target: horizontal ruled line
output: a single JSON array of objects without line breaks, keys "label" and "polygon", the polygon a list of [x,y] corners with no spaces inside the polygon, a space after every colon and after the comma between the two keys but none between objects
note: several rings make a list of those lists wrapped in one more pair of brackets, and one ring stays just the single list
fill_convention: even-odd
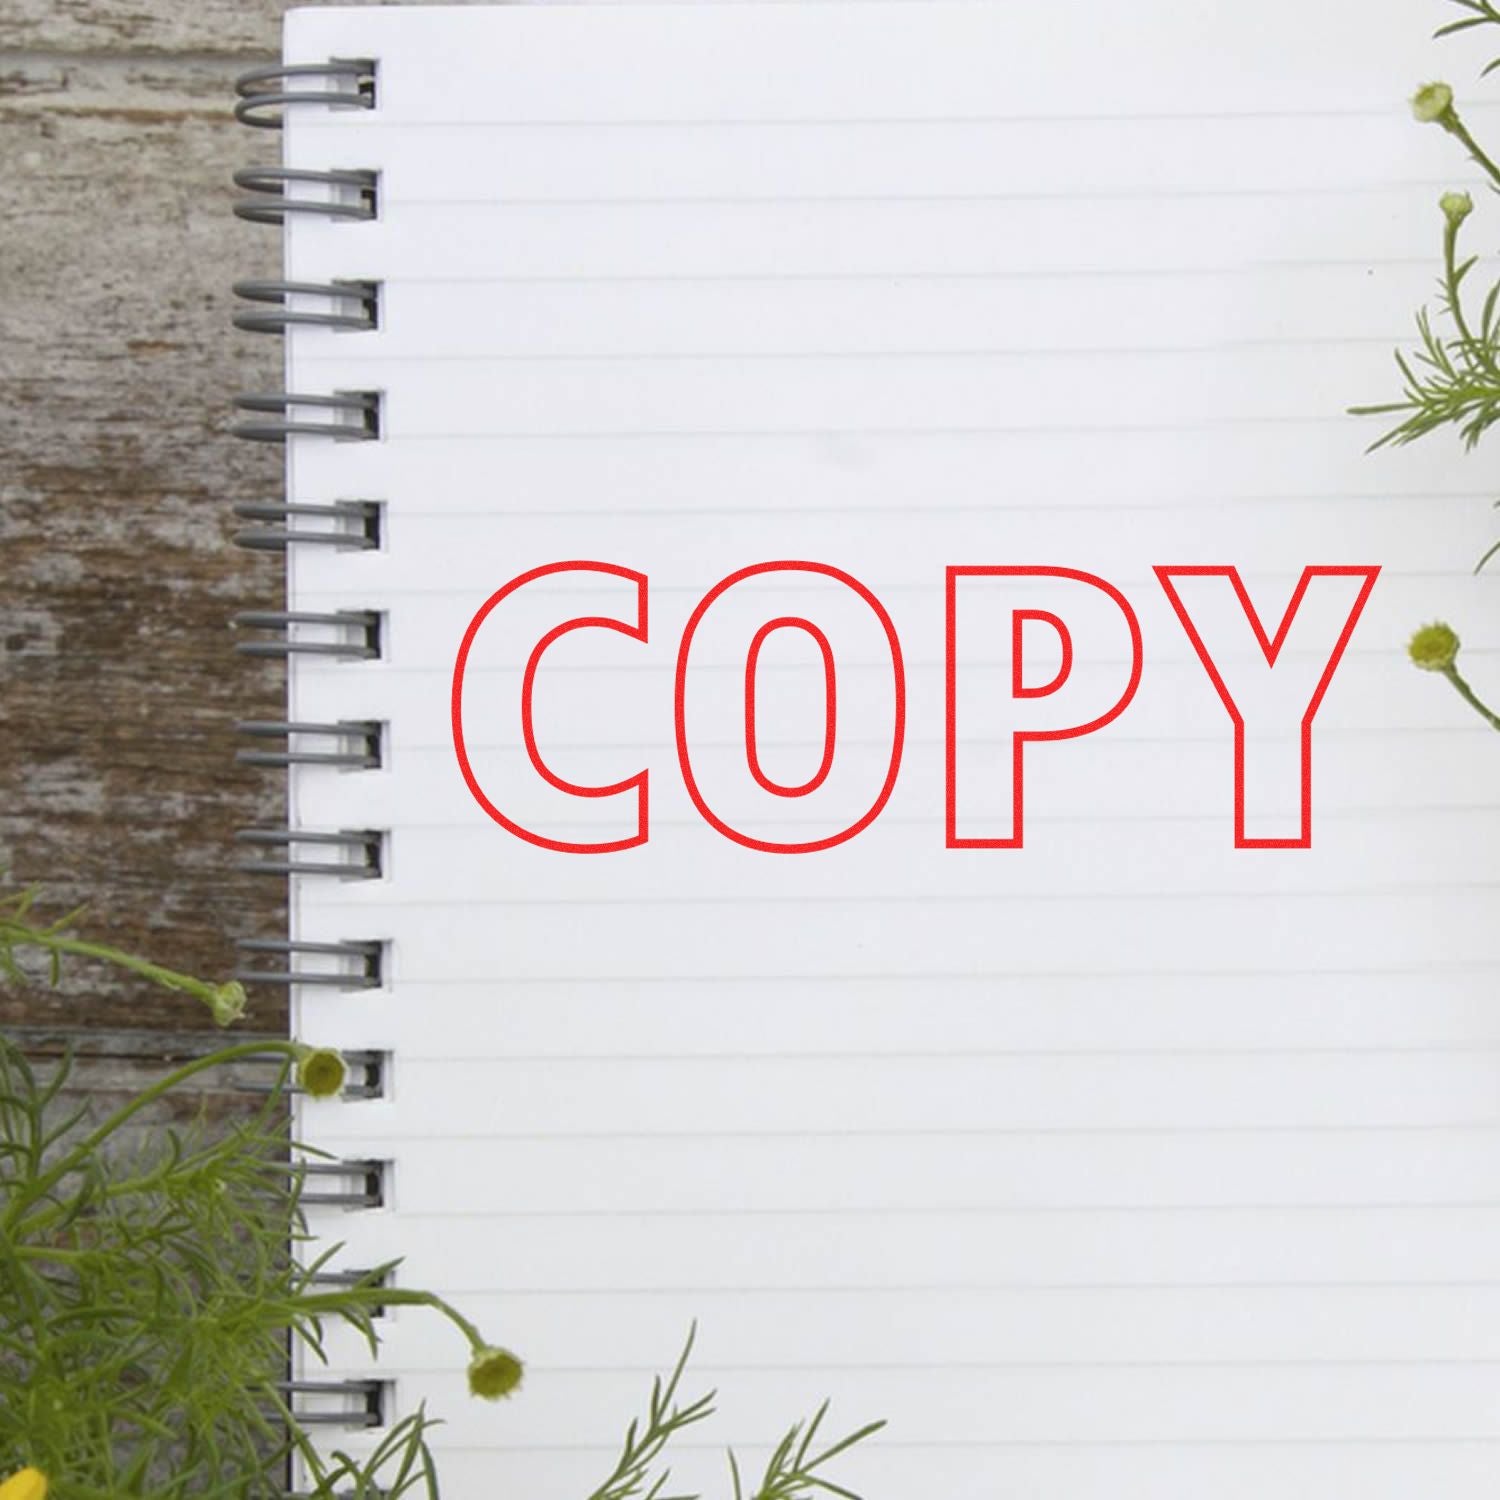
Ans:
[{"label": "horizontal ruled line", "polygon": [[967,1202],[907,1206],[898,1204],[841,1207],[817,1206],[784,1206],[767,1208],[655,1207],[516,1209],[472,1209],[446,1208],[407,1214],[390,1205],[367,1211],[370,1215],[433,1222],[502,1221],[513,1218],[603,1219],[626,1218],[673,1218],[734,1222],[744,1218],[926,1218],[948,1215],[997,1218],[1099,1215],[1225,1215],[1260,1216],[1268,1214],[1321,1215],[1500,1211],[1499,1197],[1491,1199],[1404,1199],[1309,1202],[1262,1200],[1247,1202],[1206,1203],[1200,1200],[1136,1203],[1102,1200],[1088,1202],[978,1205]]},{"label": "horizontal ruled line", "polygon": [[[1270,1293],[1315,1291],[1328,1294],[1392,1291],[1500,1291],[1500,1280],[1463,1278],[1451,1280],[1256,1280],[1141,1282],[1042,1282],[1038,1281],[850,1284],[846,1282],[801,1285],[731,1284],[637,1285],[633,1284],[532,1287],[506,1282],[504,1296],[605,1298],[617,1295],[676,1298],[687,1292],[716,1296],[751,1297],[808,1296],[818,1298],[990,1293],[1067,1296],[1078,1293],[1140,1294],[1263,1291]],[[449,1287],[449,1296],[496,1296],[494,1286]]]},{"label": "horizontal ruled line", "polygon": [[[528,509],[499,503],[486,506],[481,515],[500,519],[516,519],[584,516],[610,518],[660,517],[678,520],[684,517],[750,515],[762,518],[787,515],[844,518],[860,516],[890,517],[910,521],[914,515],[986,515],[999,511],[1057,515],[1060,509],[1069,516],[1097,512],[1114,515],[1161,514],[1213,515],[1237,507],[1344,505],[1367,507],[1406,502],[1468,504],[1479,500],[1493,508],[1494,487],[1464,490],[1402,491],[1362,491],[1347,493],[1218,494],[1207,500],[1071,501],[1064,507],[1044,501],[995,499],[979,504],[947,503],[924,496],[919,508],[909,504],[840,506],[800,502],[787,510],[768,510],[765,505],[716,505],[686,509],[629,504],[579,508],[556,506]],[[420,511],[398,512],[403,520],[450,520],[473,524],[476,511],[423,506]]]},{"label": "horizontal ruled line", "polygon": [[[694,1372],[706,1381],[716,1374],[728,1379],[749,1374],[830,1375],[917,1373],[972,1373],[994,1371],[1094,1370],[1100,1372],[1178,1370],[1416,1369],[1432,1368],[1489,1369],[1500,1367],[1500,1358],[1435,1356],[1403,1358],[1270,1358],[1140,1359],[964,1360],[881,1362],[836,1362],[820,1359],[807,1362],[742,1360],[731,1366],[703,1363],[694,1364]],[[660,1368],[650,1364],[588,1365],[555,1364],[532,1360],[527,1362],[528,1373],[579,1376],[637,1375],[649,1380]]]},{"label": "horizontal ruled line", "polygon": [[[944,1216],[999,1215],[1028,1218],[1050,1214],[1073,1216],[1107,1213],[1124,1217],[1135,1215],[1196,1215],[1236,1211],[1250,1213],[1335,1213],[1372,1211],[1419,1210],[1425,1213],[1481,1208],[1500,1209],[1500,1200],[1422,1200],[1394,1199],[1384,1202],[1342,1203],[1212,1203],[1194,1202],[1129,1204],[1105,1201],[1072,1204],[1020,1205],[927,1204],[914,1206],[896,1204],[806,1208],[786,1207],[720,1210],[631,1206],[627,1208],[519,1209],[403,1213],[393,1206],[363,1210],[361,1216],[378,1223],[397,1219],[462,1223],[503,1223],[509,1220],[611,1221],[732,1219],[736,1221],[781,1218],[900,1218],[929,1220]],[[335,1208],[328,1211],[346,1223],[346,1210]]]},{"label": "horizontal ruled line", "polygon": [[[525,985],[611,985],[698,986],[728,984],[816,984],[824,987],[851,984],[950,984],[1018,980],[1037,983],[1053,980],[1099,981],[1104,980],[1159,979],[1188,980],[1247,979],[1393,978],[1405,976],[1435,980],[1446,975],[1500,974],[1500,959],[1493,960],[1354,968],[1289,967],[1285,968],[1143,969],[1116,966],[1109,969],[982,969],[954,973],[910,972],[769,973],[740,971],[687,975],[632,972],[604,977],[586,973],[537,974],[524,977]],[[406,971],[399,976],[403,984],[443,985],[488,990],[491,981]],[[410,902],[394,902],[386,909],[409,910]],[[372,912],[368,904],[350,903],[349,908]],[[366,991],[367,998],[379,992]]]},{"label": "horizontal ruled line", "polygon": [[1033,266],[992,270],[746,271],[484,273],[471,275],[394,275],[384,278],[386,286],[543,284],[550,285],[595,284],[843,283],[875,282],[888,284],[895,276],[906,282],[986,282],[1016,280],[1090,280],[1203,277],[1232,277],[1328,270],[1358,270],[1369,273],[1378,268],[1431,268],[1430,256],[1368,256],[1354,259],[1338,258],[1261,259],[1224,265],[1174,265],[1131,267],[1104,264],[1091,267]]},{"label": "horizontal ruled line", "polygon": [[1351,418],[1341,410],[1335,415],[1309,416],[1224,417],[1172,423],[1084,423],[1071,420],[1050,425],[1035,424],[911,427],[839,427],[708,429],[562,429],[542,431],[506,430],[401,431],[398,426],[375,442],[379,443],[448,442],[463,440],[489,443],[511,441],[568,441],[737,440],[847,438],[877,438],[912,440],[994,436],[1043,435],[1058,437],[1086,435],[1119,436],[1148,436],[1171,433],[1210,433],[1231,430],[1258,430],[1285,427],[1351,430]]},{"label": "horizontal ruled line", "polygon": [[698,1143],[705,1141],[868,1141],[1028,1139],[1092,1139],[1202,1137],[1276,1137],[1489,1135],[1500,1134],[1500,1117],[1437,1123],[1299,1124],[1178,1124],[1135,1126],[1114,1123],[1088,1126],[938,1127],[718,1129],[697,1125],[689,1138],[679,1128],[566,1130],[491,1130],[423,1133],[403,1130],[400,1138],[404,1145],[531,1143],[563,1144],[576,1142],[671,1141]]},{"label": "horizontal ruled line", "polygon": [[[1320,889],[1297,887],[1252,890],[1234,886],[1209,891],[1198,887],[1149,890],[1115,888],[1006,892],[1002,898],[1009,906],[1062,902],[1085,906],[1099,902],[1130,903],[1273,900],[1343,900],[1353,897],[1392,897],[1500,890],[1500,879],[1490,880],[1418,881]],[[883,894],[851,895],[799,893],[784,895],[699,895],[676,892],[667,895],[607,897],[576,892],[566,897],[523,897],[510,892],[503,898],[506,909],[568,906],[572,908],[677,906],[681,907],[878,906],[994,906],[1002,897],[993,892],[950,892],[935,894]],[[466,899],[450,895],[444,899],[404,900],[399,905],[406,911],[492,911],[494,898]],[[368,911],[372,903],[358,896],[350,903]],[[329,909],[343,904],[331,899],[320,903]],[[378,889],[380,877],[362,883]]]},{"label": "horizontal ruled line", "polygon": [[[1193,345],[1109,346],[1015,346],[988,348],[914,348],[782,350],[724,349],[530,353],[428,353],[417,350],[390,356],[368,351],[361,354],[360,364],[377,370],[383,363],[406,367],[427,364],[616,364],[657,362],[678,364],[729,361],[737,363],[850,361],[859,363],[912,360],[971,361],[990,359],[1132,359],[1271,351],[1385,348],[1412,342],[1412,335],[1403,330],[1390,334],[1226,341]],[[348,366],[348,354],[299,353],[298,367]]]},{"label": "horizontal ruled line", "polygon": [[[866,127],[914,128],[1001,124],[1036,124],[1047,125],[1165,123],[1177,127],[1203,122],[1255,123],[1270,120],[1369,120],[1404,121],[1403,112],[1384,99],[1380,104],[1344,109],[1285,109],[1100,112],[1078,113],[990,113],[831,116],[823,115],[564,117],[521,116],[490,119],[429,117],[390,119],[377,112],[362,113],[352,120],[359,134],[384,130],[461,129],[467,134],[477,129],[694,129],[713,128],[788,129]],[[335,115],[299,118],[298,133],[342,133],[348,126]],[[1481,99],[1464,101],[1465,114],[1480,117],[1500,107]]]},{"label": "horizontal ruled line", "polygon": [[[1119,1439],[1072,1437],[1048,1440],[1005,1438],[917,1441],[888,1438],[884,1431],[874,1440],[881,1449],[926,1452],[1005,1450],[1053,1450],[1069,1454],[1077,1450],[1196,1449],[1233,1450],[1294,1449],[1326,1447],[1377,1448],[1477,1446],[1500,1449],[1500,1434],[1396,1437],[1385,1435],[1351,1435],[1320,1437],[1236,1438],[1171,1437]],[[474,1454],[493,1460],[498,1451],[507,1454],[526,1453],[576,1455],[590,1452],[617,1457],[620,1444],[576,1442],[552,1444],[506,1442],[502,1448],[444,1443],[443,1455]],[[673,1451],[710,1453],[722,1456],[725,1446],[752,1450],[765,1443],[765,1432],[702,1442],[674,1438]]]},{"label": "horizontal ruled line", "polygon": [[992,203],[1064,203],[1075,205],[1108,202],[1148,203],[1182,201],[1261,200],[1272,202],[1387,197],[1407,200],[1418,194],[1439,191],[1452,185],[1450,175],[1351,184],[1344,182],[1291,188],[1211,186],[1178,188],[1142,187],[1110,190],[1097,187],[1054,191],[834,193],[737,194],[509,196],[500,191],[484,197],[426,196],[388,193],[382,201],[382,211],[443,208],[537,209],[592,208],[768,207],[793,206],[798,208],[876,205],[916,205]]},{"label": "horizontal ruled line", "polygon": [[773,1052],[718,1051],[689,1053],[612,1051],[591,1053],[570,1048],[566,1053],[509,1052],[483,1055],[403,1051],[401,1065],[444,1066],[455,1065],[548,1067],[601,1063],[703,1064],[715,1063],[984,1061],[1006,1059],[1080,1059],[1231,1058],[1239,1060],[1285,1057],[1417,1057],[1422,1055],[1480,1057],[1500,1053],[1499,1040],[1492,1042],[1427,1044],[1347,1045],[1335,1044],[1297,1045],[1190,1046],[1040,1047],[936,1049],[915,1048],[904,1045],[883,1051],[834,1049],[806,1051],[778,1048]]}]

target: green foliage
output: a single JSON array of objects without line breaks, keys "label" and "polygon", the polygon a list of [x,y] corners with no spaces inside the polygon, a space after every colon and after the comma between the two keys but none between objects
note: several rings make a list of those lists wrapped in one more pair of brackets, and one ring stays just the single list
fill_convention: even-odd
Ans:
[{"label": "green foliage", "polygon": [[[289,1092],[335,1093],[344,1071],[337,1054],[291,1042],[250,1042],[224,1047],[167,1073],[96,1124],[84,1108],[64,1107],[70,1060],[42,1079],[10,1039],[0,1036],[0,1474],[27,1464],[45,1472],[59,1500],[201,1497],[247,1500],[281,1494],[288,1457],[300,1454],[313,1496],[438,1494],[422,1412],[394,1426],[369,1458],[320,1454],[286,1402],[288,1346],[321,1359],[327,1322],[350,1325],[377,1353],[376,1311],[391,1305],[422,1305],[447,1318],[466,1339],[471,1357],[496,1353],[462,1315],[431,1293],[383,1285],[390,1267],[379,1268],[354,1286],[323,1287],[314,1278],[338,1249],[310,1243],[299,1209],[307,1153],[289,1138]],[[0,971],[24,979],[23,956],[41,956],[53,980],[67,954],[98,959],[202,1000],[222,1023],[244,1003],[237,986],[213,985],[69,935],[76,913],[52,924],[35,921],[31,891],[0,899]],[[150,1147],[131,1146],[145,1112],[211,1069],[264,1058],[277,1069],[273,1084],[254,1110],[224,1127],[154,1133]]]},{"label": "green foliage", "polygon": [[[60,1500],[107,1500],[128,1496],[255,1496],[276,1493],[288,1451],[303,1449],[322,1495],[375,1478],[372,1466],[319,1460],[288,1410],[282,1391],[288,1335],[316,1351],[326,1317],[344,1318],[373,1341],[369,1313],[384,1297],[378,1285],[321,1293],[297,1259],[299,1175],[290,1162],[284,1097],[292,1059],[285,1056],[277,1083],[255,1112],[219,1134],[167,1132],[158,1148],[129,1157],[120,1150],[119,1132],[144,1106],[209,1067],[263,1054],[263,1043],[227,1048],[177,1071],[91,1129],[82,1111],[59,1107],[71,1071],[66,1060],[44,1081],[9,1040],[0,1039],[0,1457],[12,1467],[30,1463],[49,1475]],[[388,1492],[412,1487],[424,1470],[421,1423],[410,1424],[381,1457],[398,1472]]]},{"label": "green foliage", "polygon": [[36,922],[31,916],[37,893],[29,887],[0,898],[0,977],[24,984],[28,978],[18,962],[17,954],[28,951],[46,956],[48,983],[58,984],[65,955],[97,960],[140,977],[161,988],[189,995],[203,1002],[219,1026],[228,1026],[244,1015],[245,989],[235,981],[216,984],[160,966],[113,948],[79,939],[70,932],[84,912],[80,907],[47,924]]},{"label": "green foliage", "polygon": [[[1493,282],[1479,300],[1476,317],[1467,284],[1479,261],[1476,255],[1459,256],[1459,238],[1475,204],[1467,193],[1449,192],[1440,201],[1444,227],[1437,324],[1425,307],[1417,313],[1418,347],[1410,353],[1397,351],[1395,357],[1402,380],[1402,398],[1396,401],[1350,408],[1354,414],[1399,418],[1371,448],[1410,443],[1445,428],[1455,429],[1469,450],[1500,420],[1500,281]],[[1500,717],[1480,699],[1457,666],[1458,638],[1446,624],[1417,631],[1408,652],[1417,667],[1440,673],[1489,727],[1500,730]],[[1457,140],[1494,189],[1500,187],[1500,168],[1471,133],[1454,103],[1452,88],[1436,81],[1419,87],[1411,102],[1417,120],[1436,125]],[[1491,0],[1448,0],[1464,14],[1438,29],[1440,39],[1500,23],[1500,8]],[[1479,558],[1475,571],[1480,572],[1500,551],[1498,541]],[[1500,57],[1483,68],[1481,77],[1500,69]]]},{"label": "green foliage", "polygon": [[1397,351],[1395,358],[1403,379],[1402,401],[1352,408],[1356,415],[1402,415],[1402,419],[1372,446],[1409,443],[1443,427],[1457,427],[1466,447],[1472,448],[1500,417],[1500,281],[1492,285],[1484,296],[1477,324],[1466,314],[1464,284],[1477,263],[1477,255],[1458,260],[1457,247],[1465,212],[1445,212],[1443,274],[1439,282],[1439,305],[1448,327],[1439,333],[1425,308],[1416,315],[1421,346],[1410,355]]},{"label": "green foliage", "polygon": [[660,1375],[654,1379],[645,1420],[633,1419],[627,1430],[620,1457],[612,1474],[589,1496],[589,1500],[693,1500],[698,1497],[664,1494],[671,1472],[665,1469],[653,1481],[649,1474],[668,1443],[681,1431],[709,1417],[713,1411],[714,1392],[710,1392],[684,1405],[678,1402],[678,1391],[694,1342],[696,1328],[692,1329],[676,1365],[664,1383]]},{"label": "green foliage", "polygon": [[[694,1342],[696,1328],[692,1329],[671,1375],[654,1379],[645,1419],[630,1422],[617,1465],[607,1480],[595,1490],[588,1500],[701,1500],[698,1495],[666,1494],[671,1472],[664,1469],[652,1478],[652,1470],[673,1436],[713,1415],[716,1392],[711,1391],[685,1404],[678,1400],[678,1391]],[[739,1463],[732,1451],[728,1456],[734,1500],[808,1500],[817,1495],[833,1495],[848,1500],[860,1500],[859,1496],[815,1471],[886,1426],[883,1420],[867,1424],[819,1451],[813,1447],[829,1405],[826,1400],[808,1423],[794,1423],[771,1454],[759,1485],[747,1495],[744,1491]]]},{"label": "green foliage", "polygon": [[[322,1360],[325,1322],[351,1326],[378,1357],[377,1310],[392,1306],[423,1306],[446,1318],[467,1340],[470,1393],[494,1400],[521,1385],[522,1363],[433,1293],[388,1284],[393,1265],[375,1269],[357,1285],[328,1289],[315,1279],[340,1247],[319,1247],[309,1238],[299,1208],[307,1151],[289,1135],[289,1095],[332,1096],[345,1074],[338,1054],[288,1041],[230,1045],[167,1073],[99,1122],[62,1102],[72,1070],[67,1058],[44,1080],[11,1041],[0,1034],[0,1476],[27,1465],[47,1475],[56,1500],[268,1500],[281,1494],[287,1459],[300,1456],[312,1500],[394,1500],[406,1494],[438,1500],[438,1477],[426,1437],[432,1422],[420,1411],[393,1426],[369,1457],[321,1453],[289,1407],[283,1390],[289,1345]],[[71,935],[78,912],[50,924],[35,920],[33,891],[0,898],[0,977],[25,980],[24,956],[41,957],[54,983],[66,956],[102,961],[204,1002],[220,1025],[239,1017],[245,998],[237,985],[214,985]],[[125,1143],[145,1112],[210,1070],[256,1058],[276,1064],[276,1080],[253,1113],[217,1130],[164,1131],[153,1149],[131,1153]],[[645,1422],[631,1422],[617,1467],[590,1500],[698,1500],[664,1494],[669,1472],[650,1477],[671,1438],[713,1413],[713,1393],[684,1404],[677,1397],[693,1342],[691,1334],[671,1376],[654,1382]],[[877,1421],[815,1452],[826,1403],[809,1422],[794,1426],[778,1445],[751,1500],[806,1500],[816,1494],[859,1499],[817,1471],[885,1424]],[[729,1455],[735,1500],[744,1500],[738,1464]]]},{"label": "green foliage", "polygon": [[[831,1494],[849,1500],[860,1500],[855,1493],[814,1472],[831,1460],[878,1431],[885,1425],[882,1421],[867,1424],[819,1451],[814,1450],[813,1443],[830,1404],[826,1400],[806,1425],[795,1423],[769,1458],[761,1482],[747,1500],[805,1500],[817,1493]],[[745,1500],[738,1465],[732,1452],[729,1457],[733,1481],[734,1500]]]},{"label": "green foliage", "polygon": [[[1488,0],[1450,0],[1456,7],[1464,11],[1466,15],[1439,28],[1434,35],[1440,39],[1489,24],[1500,25],[1500,11]],[[1485,76],[1500,67],[1500,58],[1496,58],[1484,68],[1481,76]]]}]

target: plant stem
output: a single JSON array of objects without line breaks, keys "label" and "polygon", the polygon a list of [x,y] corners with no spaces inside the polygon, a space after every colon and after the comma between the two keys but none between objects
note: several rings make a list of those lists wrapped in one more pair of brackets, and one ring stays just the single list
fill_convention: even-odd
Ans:
[{"label": "plant stem", "polygon": [[21,1213],[91,1154],[116,1131],[144,1108],[197,1074],[228,1063],[252,1057],[279,1055],[294,1063],[297,1057],[297,1044],[289,1041],[263,1040],[225,1048],[185,1064],[138,1093],[81,1140],[46,1172],[38,1177],[13,1198],[0,1224],[0,1234],[9,1234],[18,1223]]},{"label": "plant stem", "polygon": [[1445,130],[1459,140],[1475,163],[1489,176],[1493,185],[1500,189],[1500,168],[1482,149],[1455,110],[1440,122]]},{"label": "plant stem", "polygon": [[1500,717],[1480,700],[1455,666],[1448,666],[1443,674],[1459,694],[1489,725],[1493,729],[1500,732]]},{"label": "plant stem", "polygon": [[473,1351],[483,1347],[485,1341],[478,1328],[437,1294],[407,1289],[372,1286],[366,1289],[301,1296],[296,1299],[295,1307],[298,1314],[341,1313],[346,1307],[385,1306],[423,1306],[434,1310],[448,1318],[467,1338]]},{"label": "plant stem", "polygon": [[150,962],[109,946],[69,937],[48,929],[33,927],[22,922],[0,918],[0,943],[9,948],[34,948],[56,956],[67,955],[87,958],[107,963],[143,977],[168,990],[190,994],[214,1010],[218,987],[209,982]]}]

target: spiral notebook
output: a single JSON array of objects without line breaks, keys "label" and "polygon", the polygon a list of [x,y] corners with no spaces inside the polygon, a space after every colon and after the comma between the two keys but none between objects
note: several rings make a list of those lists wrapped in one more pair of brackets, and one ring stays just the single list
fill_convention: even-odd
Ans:
[{"label": "spiral notebook", "polygon": [[1434,57],[1429,9],[1393,0],[1023,5],[928,3],[335,8],[290,13],[283,64],[244,83],[243,117],[283,127],[283,165],[241,173],[244,216],[284,224],[284,280],[245,285],[241,325],[285,336],[286,391],[242,398],[244,434],[287,444],[286,497],[248,508],[244,542],[287,552],[288,607],[239,620],[241,647],[289,658],[288,720],[247,726],[261,760],[289,767],[291,826],[247,831],[247,855],[293,889],[290,941],[256,948],[254,972],[290,986],[296,1035],[356,1054],[370,1098],[301,1112],[304,1137],[331,1156],[314,1180],[312,1220],[354,1270],[402,1256],[399,1280],[440,1290],[529,1363],[523,1392],[499,1408],[466,1397],[462,1341],[409,1308],[388,1313],[380,1366],[340,1336],[298,1393],[354,1451],[424,1402],[450,1496],[585,1497],[609,1470],[623,1429],[697,1320],[691,1388],[717,1387],[720,1413],[675,1448],[673,1491],[726,1494],[725,1445],[754,1466],[787,1424],[832,1397],[831,1430],[889,1419],[829,1477],[874,1500],[1487,1497],[1500,1477],[1500,949],[1493,739],[1452,693],[1403,658],[1410,630],[1439,613],[1455,620],[1476,678],[1495,669],[1491,583],[1466,576],[1492,536],[1486,473],[1444,441],[1366,456],[1379,429],[1345,408],[1394,394],[1392,355],[1437,272],[1440,195],[1465,166],[1403,103]]}]

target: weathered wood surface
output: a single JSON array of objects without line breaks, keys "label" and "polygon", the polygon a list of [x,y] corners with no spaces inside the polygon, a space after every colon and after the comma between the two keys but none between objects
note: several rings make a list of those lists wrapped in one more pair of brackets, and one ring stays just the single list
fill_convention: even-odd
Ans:
[{"label": "weathered wood surface", "polygon": [[[236,609],[279,604],[280,561],[229,546],[230,502],[280,494],[279,455],[230,438],[228,400],[235,390],[277,385],[279,343],[230,329],[230,280],[274,271],[276,236],[230,216],[232,167],[272,155],[278,139],[237,126],[230,115],[232,75],[274,46],[275,7],[141,0],[136,6],[6,2],[0,71],[0,492],[2,753],[0,757],[0,862],[10,883],[42,883],[54,911],[89,901],[88,933],[190,971],[221,977],[234,965],[232,938],[282,929],[279,883],[232,873],[234,828],[281,817],[276,777],[234,766],[234,718],[279,714],[280,674],[233,656],[227,618]],[[205,1023],[195,1004],[79,969],[65,997],[0,990],[0,1022],[189,1027]],[[257,995],[252,1020],[272,1030],[283,1022],[277,993]],[[137,43],[182,56],[123,57]],[[211,33],[234,16],[227,39]]]},{"label": "weathered wood surface", "polygon": [[[234,829],[282,820],[276,777],[234,767],[233,719],[278,716],[281,675],[233,656],[226,621],[234,610],[280,604],[280,563],[230,547],[231,502],[280,495],[279,456],[228,437],[232,392],[278,385],[280,343],[230,329],[230,281],[276,270],[276,234],[232,218],[230,173],[237,165],[274,159],[279,137],[235,125],[230,110],[235,73],[277,56],[284,0],[0,0],[0,556],[5,564],[1,611],[0,869],[7,883],[44,884],[53,912],[89,901],[88,934],[209,977],[234,967],[233,938],[281,931],[283,894],[276,883],[232,873]],[[64,995],[0,988],[0,1024],[203,1026],[194,1004],[81,969]],[[274,1030],[284,1019],[275,989],[253,996],[252,1022]]]},{"label": "weathered wood surface", "polygon": [[[117,57],[165,54],[241,59],[248,54],[273,53],[278,49],[280,20],[289,0],[6,0],[4,14],[0,16],[0,52],[16,50],[106,54]],[[410,3],[414,0],[316,0],[320,3]],[[449,3],[486,3],[482,0],[445,0]]]},{"label": "weathered wood surface", "polygon": [[[41,1081],[49,1081],[66,1057],[71,1059],[70,1074],[59,1095],[58,1108],[65,1114],[86,1101],[92,1121],[99,1121],[175,1069],[207,1055],[221,1043],[219,1037],[201,1032],[96,1029],[82,1034],[71,1028],[21,1027],[7,1028],[8,1034],[21,1046]],[[149,1144],[164,1127],[188,1133],[201,1122],[217,1121],[262,1101],[279,1071],[278,1059],[245,1059],[206,1070],[143,1109],[117,1143],[129,1151]],[[243,1034],[236,1041],[259,1041],[253,1034]]]}]

